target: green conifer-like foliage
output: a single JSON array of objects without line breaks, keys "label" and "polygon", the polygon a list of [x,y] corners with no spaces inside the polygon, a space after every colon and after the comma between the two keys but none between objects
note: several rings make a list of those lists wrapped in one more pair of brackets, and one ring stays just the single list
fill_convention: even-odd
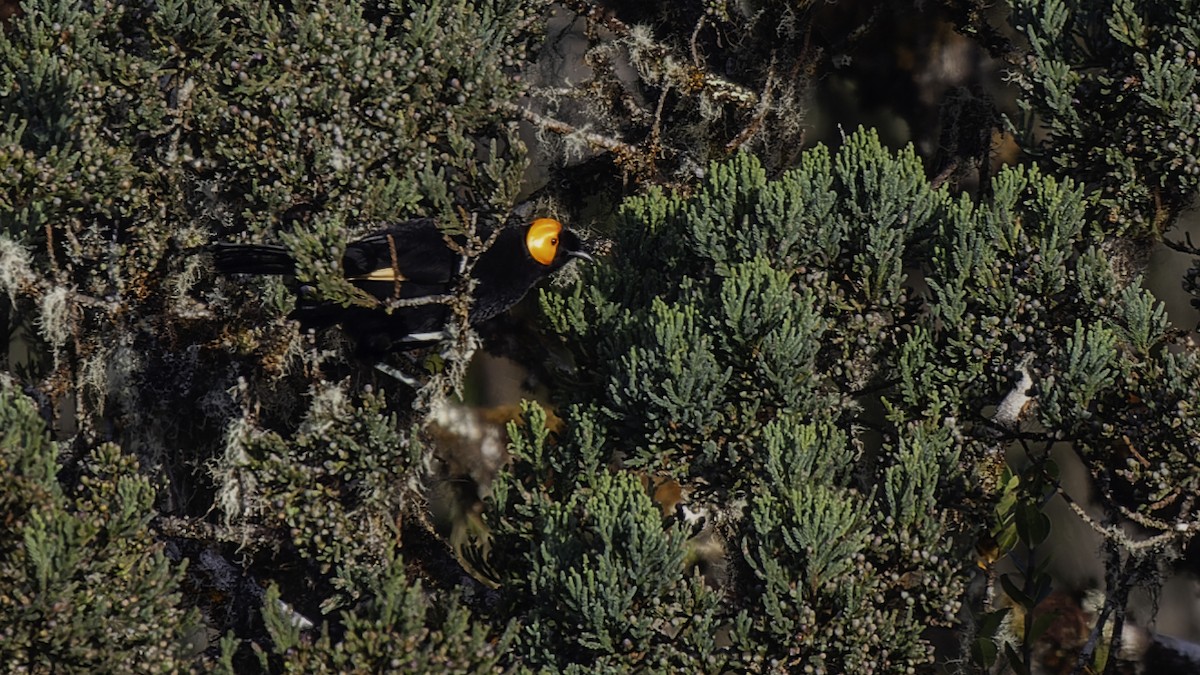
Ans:
[{"label": "green conifer-like foliage", "polygon": [[[1004,170],[992,183],[993,200],[979,205],[929,188],[912,152],[889,153],[870,132],[856,132],[835,155],[819,147],[804,154],[797,168],[769,181],[749,154],[712,166],[698,192],[683,197],[653,192],[625,203],[612,263],[586,276],[571,295],[543,294],[545,319],[576,348],[577,401],[567,425],[579,432],[551,451],[519,444],[514,472],[496,488],[498,569],[534,568],[528,580],[506,579],[505,589],[538,589],[539,607],[573,606],[565,597],[606,594],[586,572],[619,550],[628,577],[655,565],[630,546],[588,548],[590,526],[604,532],[631,517],[607,474],[678,479],[693,510],[706,510],[732,559],[718,610],[697,616],[729,630],[717,652],[726,664],[789,667],[806,664],[836,672],[888,671],[928,662],[927,628],[954,623],[974,561],[972,523],[991,522],[1002,532],[1011,516],[1003,505],[1003,445],[1021,437],[1041,472],[1052,443],[1067,440],[1099,481],[1107,507],[1141,510],[1168,540],[1179,512],[1167,504],[1193,494],[1184,479],[1196,439],[1188,395],[1200,382],[1195,356],[1175,353],[1162,307],[1132,280],[1115,275],[1087,221],[1083,193],[1078,186],[1023,169]],[[995,412],[1022,367],[1035,374],[1024,437]],[[538,612],[526,631],[532,656],[561,628]],[[642,640],[624,652],[624,668],[655,657]],[[1136,468],[1121,455],[1121,438],[1134,438],[1145,465]],[[596,658],[597,646],[580,642],[577,664]],[[707,664],[714,645],[698,641],[693,657]],[[566,476],[579,476],[572,491],[561,489]],[[677,536],[670,526],[658,535],[665,544]],[[552,582],[563,575],[578,579],[572,587]]]},{"label": "green conifer-like foliage", "polygon": [[[547,320],[583,350],[578,353],[579,401],[567,426],[581,431],[553,451],[519,452],[514,475],[495,488],[499,520],[493,549],[498,569],[509,568],[507,539],[554,542],[517,555],[539,562],[526,585],[506,578],[504,588],[538,587],[547,607],[571,606],[551,578],[576,575],[570,594],[606,595],[587,574],[593,566],[620,564],[627,578],[640,578],[664,554],[627,545],[589,547],[577,533],[588,518],[601,533],[628,520],[634,509],[621,508],[607,467],[616,462],[625,481],[668,478],[681,482],[693,510],[706,512],[733,560],[716,590],[697,576],[689,580],[695,598],[723,594],[725,602],[708,600],[680,637],[672,614],[658,610],[658,640],[669,638],[703,669],[790,668],[805,664],[835,672],[884,671],[927,662],[931,652],[920,636],[931,624],[953,623],[964,577],[954,563],[971,544],[952,522],[964,505],[938,503],[938,494],[964,490],[959,449],[939,419],[907,418],[883,436],[867,427],[866,406],[878,409],[878,398],[862,393],[895,375],[890,364],[919,314],[902,270],[929,250],[928,239],[954,206],[947,194],[930,189],[912,152],[891,156],[870,133],[858,133],[835,155],[820,147],[805,154],[798,167],[771,181],[750,154],[711,167],[699,191],[684,198],[655,192],[625,203],[612,264],[588,276],[573,296],[543,295]],[[646,641],[628,638],[621,666],[667,667]],[[539,470],[557,476],[586,475],[566,494],[540,489]],[[550,616],[526,628],[532,656],[556,630]],[[654,533],[676,558],[690,547],[673,542],[681,524]],[[602,650],[583,642],[574,657],[582,665]]]},{"label": "green conifer-like foliage", "polygon": [[[0,535],[0,661],[9,672],[178,672],[197,664],[205,645],[197,614],[186,610],[181,598],[182,568],[174,566],[149,527],[155,492],[133,457],[111,443],[100,446],[78,465],[65,468],[57,461],[58,446],[51,440],[34,403],[6,376],[0,378],[0,513],[5,523]],[[63,470],[75,474],[78,487],[66,495],[55,476]]]},{"label": "green conifer-like foliage", "polygon": [[[378,520],[386,514],[405,512],[406,500],[418,498],[421,444],[399,428],[396,414],[387,412],[383,398],[369,391],[361,401],[350,400],[341,387],[330,385],[313,394],[306,416],[294,433],[286,437],[274,432],[254,433],[238,439],[225,467],[230,473],[222,478],[226,490],[219,497],[244,511],[238,515],[288,534],[293,553],[324,567],[355,560],[375,560],[395,536],[395,522]],[[242,493],[239,486],[254,485]]]},{"label": "green conifer-like foliage", "polygon": [[[338,635],[333,637],[327,622],[316,637],[307,636],[281,608],[278,589],[273,586],[266,594],[264,617],[273,651],[257,650],[258,666],[270,672],[319,673],[374,672],[495,672],[510,643],[510,632],[495,637],[486,625],[473,621],[469,610],[456,598],[429,591],[418,581],[410,580],[403,561],[386,544],[375,552],[383,558],[377,567],[363,567],[353,563],[340,568],[337,578],[342,588],[359,598],[354,607],[336,612]],[[234,659],[234,642],[226,641],[220,672],[236,673],[241,671]]]},{"label": "green conifer-like foliage", "polygon": [[522,619],[510,658],[537,668],[584,672],[596,666],[603,672],[622,672],[634,668],[705,670],[716,668],[727,659],[718,657],[713,643],[718,595],[685,572],[686,536],[679,527],[665,527],[660,507],[650,499],[643,476],[629,472],[611,472],[600,461],[604,454],[589,418],[582,418],[577,441],[561,447],[551,442],[544,427],[545,411],[530,404],[525,432],[513,427],[515,468],[495,486],[496,539],[490,560],[502,584],[502,609]]},{"label": "green conifer-like foliage", "polygon": [[1029,116],[1030,127],[1045,131],[1044,145],[1037,154],[1046,167],[1095,188],[1095,226],[1107,232],[1162,233],[1191,201],[1200,183],[1200,44],[1200,12],[1194,2],[1138,2],[1124,0],[1104,5],[1060,1],[1014,1],[1012,23],[1029,42],[1029,50],[1012,76],[1023,92],[1019,102]]}]

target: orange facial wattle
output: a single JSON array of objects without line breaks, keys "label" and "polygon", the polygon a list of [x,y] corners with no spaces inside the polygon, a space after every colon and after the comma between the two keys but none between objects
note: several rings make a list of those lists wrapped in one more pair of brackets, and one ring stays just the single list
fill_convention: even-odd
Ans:
[{"label": "orange facial wattle", "polygon": [[552,264],[557,254],[560,234],[562,230],[562,224],[557,220],[550,218],[538,218],[533,221],[526,235],[526,247],[530,254],[537,262],[548,266]]}]

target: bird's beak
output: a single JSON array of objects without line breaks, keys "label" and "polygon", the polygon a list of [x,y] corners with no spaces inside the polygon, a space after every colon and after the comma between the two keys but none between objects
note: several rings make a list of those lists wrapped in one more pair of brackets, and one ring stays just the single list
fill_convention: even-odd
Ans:
[{"label": "bird's beak", "polygon": [[577,258],[586,261],[590,263],[595,263],[595,258],[591,255],[583,251],[571,251],[567,253],[569,257]]}]

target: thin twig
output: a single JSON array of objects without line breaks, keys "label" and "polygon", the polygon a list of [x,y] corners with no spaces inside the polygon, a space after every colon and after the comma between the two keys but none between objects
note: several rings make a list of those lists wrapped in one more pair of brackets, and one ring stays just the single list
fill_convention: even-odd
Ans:
[{"label": "thin twig", "polygon": [[773,49],[772,55],[765,82],[753,117],[743,130],[724,147],[727,152],[733,152],[752,138],[761,127],[770,111],[773,100],[773,91],[775,87],[776,77],[775,69],[776,63],[776,57]]},{"label": "thin twig", "polygon": [[403,308],[428,305],[431,304],[449,304],[458,297],[453,294],[442,294],[438,295],[425,296],[410,298],[390,298],[380,303],[384,306],[389,309]]},{"label": "thin twig", "polygon": [[633,154],[637,154],[637,148],[627,143],[592,132],[586,131],[562,121],[547,117],[528,109],[512,104],[504,105],[509,111],[517,114],[540,128],[562,135],[578,135],[592,147],[614,152]]},{"label": "thin twig", "polygon": [[1173,528],[1143,540],[1135,541],[1127,534],[1118,527],[1104,525],[1098,522],[1083,509],[1074,498],[1069,495],[1060,485],[1055,488],[1057,492],[1064,500],[1072,511],[1078,516],[1091,528],[1105,539],[1113,542],[1132,553],[1139,553],[1162,547],[1177,537],[1191,536],[1200,524],[1194,522],[1179,525]]},{"label": "thin twig", "polygon": [[1200,256],[1200,248],[1193,243],[1190,232],[1184,232],[1185,243],[1173,241],[1164,237],[1162,239],[1163,244],[1172,249],[1189,255]]},{"label": "thin twig", "polygon": [[174,516],[161,516],[154,519],[150,525],[162,536],[208,542],[233,543],[242,546],[250,545],[252,549],[277,544],[286,539],[280,533],[265,527],[246,525],[227,527],[194,518]]}]

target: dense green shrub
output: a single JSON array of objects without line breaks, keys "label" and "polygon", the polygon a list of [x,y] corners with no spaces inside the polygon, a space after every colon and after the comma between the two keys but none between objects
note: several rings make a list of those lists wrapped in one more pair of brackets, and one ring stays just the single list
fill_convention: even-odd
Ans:
[{"label": "dense green shrub", "polygon": [[[179,583],[184,569],[171,563],[151,528],[155,492],[147,478],[139,473],[138,461],[113,444],[100,445],[80,464],[65,468],[57,461],[58,447],[49,436],[36,407],[7,376],[0,376],[0,516],[5,524],[0,535],[0,658],[8,672],[176,672],[189,669],[206,645],[203,631],[194,612],[185,611]],[[75,476],[76,488],[65,493],[56,474],[66,471]]]},{"label": "dense green shrub", "polygon": [[[977,205],[928,187],[911,152],[892,157],[870,133],[858,132],[832,157],[821,147],[805,153],[798,167],[770,181],[748,154],[712,167],[696,194],[680,197],[653,192],[625,204],[613,263],[586,276],[571,296],[543,295],[545,319],[575,347],[579,379],[568,427],[584,430],[578,441],[522,459],[535,467],[523,490],[497,488],[502,531],[520,541],[556,541],[556,530],[575,531],[580,523],[538,516],[550,506],[600,515],[604,510],[571,505],[604,495],[580,478],[575,491],[533,490],[556,476],[577,476],[610,465],[676,478],[726,541],[732,571],[720,620],[730,626],[732,653],[783,655],[835,671],[887,670],[927,659],[922,639],[929,624],[954,623],[974,559],[971,522],[1005,529],[1003,445],[1022,437],[1039,468],[1055,440],[1069,440],[1097,479],[1102,503],[1166,519],[1159,532],[1169,539],[1175,510],[1151,502],[1192,494],[1185,465],[1196,436],[1187,396],[1200,382],[1195,355],[1174,353],[1162,306],[1132,280],[1115,274],[1086,218],[1084,194],[1076,185],[1022,169],[1005,170],[991,183],[992,200]],[[996,411],[1022,369],[1036,376],[1027,394],[1037,401],[1022,419],[1001,419]],[[1120,455],[1120,438],[1135,438],[1145,466],[1129,465]],[[916,272],[929,290],[920,292],[906,278]],[[1044,485],[1039,475],[1025,478],[1025,486]]]},{"label": "dense green shrub", "polygon": [[1200,179],[1200,18],[1195,2],[1135,2],[1123,0],[1107,5],[1071,2],[1014,1],[1012,23],[1028,41],[1029,50],[1011,76],[1021,90],[1020,105],[1029,114],[1030,136],[1044,131],[1044,140],[1032,148],[1045,166],[1094,188],[1095,226],[1107,232],[1141,235],[1165,231],[1194,198]]}]

